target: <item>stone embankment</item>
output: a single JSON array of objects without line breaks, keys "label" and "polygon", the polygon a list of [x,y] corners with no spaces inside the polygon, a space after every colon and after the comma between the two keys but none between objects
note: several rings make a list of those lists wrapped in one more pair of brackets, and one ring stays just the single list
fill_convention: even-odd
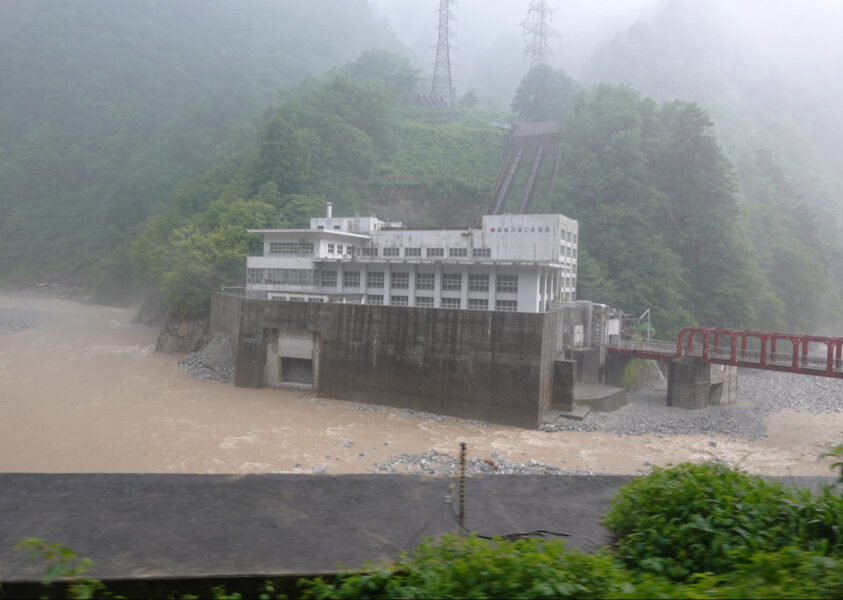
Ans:
[{"label": "stone embankment", "polygon": [[184,319],[168,317],[161,329],[155,348],[156,352],[169,353],[189,353],[199,351],[209,343],[209,325],[207,319]]},{"label": "stone embankment", "polygon": [[177,364],[189,374],[202,380],[211,380],[229,383],[234,381],[234,355],[228,337],[222,334],[217,334],[205,348],[189,355]]}]

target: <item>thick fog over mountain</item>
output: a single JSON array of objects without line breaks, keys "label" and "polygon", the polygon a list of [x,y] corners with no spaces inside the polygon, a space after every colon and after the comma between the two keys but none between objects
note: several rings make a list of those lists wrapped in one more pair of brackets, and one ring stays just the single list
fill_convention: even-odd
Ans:
[{"label": "thick fog over mountain", "polygon": [[207,309],[212,288],[243,283],[243,260],[253,244],[247,226],[301,226],[329,200],[339,214],[377,214],[428,226],[473,221],[483,210],[498,173],[505,134],[496,125],[517,120],[562,120],[557,174],[551,166],[538,172],[531,212],[559,212],[581,221],[583,260],[577,295],[641,313],[649,307],[665,333],[696,323],[830,333],[843,311],[843,201],[842,45],[835,30],[843,15],[841,3],[825,1],[707,0],[545,1],[552,10],[548,63],[530,73],[523,27],[532,3],[527,0],[459,0],[452,3],[450,54],[457,102],[452,110],[414,105],[412,94],[430,90],[439,24],[440,0],[225,0],[220,2],[143,0],[125,4],[94,0],[66,3],[32,0],[0,5],[0,280],[78,280],[111,294],[162,292],[170,309],[200,316]]},{"label": "thick fog over mountain", "polygon": [[[552,26],[559,36],[551,40],[550,66],[566,71],[586,89],[601,82],[617,82],[659,101],[683,100],[700,103],[715,124],[718,140],[736,172],[737,192],[748,208],[748,228],[756,237],[756,246],[765,244],[761,215],[765,211],[797,210],[803,202],[816,212],[818,223],[794,225],[793,233],[804,240],[813,236],[829,245],[817,253],[825,256],[826,268],[833,279],[843,281],[839,258],[843,224],[843,40],[838,33],[843,19],[843,3],[832,0],[710,0],[550,1]],[[461,0],[453,5],[454,31],[451,54],[458,96],[473,89],[483,107],[505,110],[528,67],[522,24],[527,17],[530,1]],[[423,76],[430,76],[437,37],[438,1],[414,2],[412,12],[399,0],[373,0],[380,14],[390,22],[400,39],[412,49]]]},{"label": "thick fog over mountain", "polygon": [[[743,100],[794,119],[830,151],[843,149],[843,101],[843,43],[838,30],[843,18],[843,3],[832,0],[784,1],[750,0],[629,0],[606,2],[576,0],[548,3],[553,11],[552,25],[560,37],[551,40],[551,63],[580,81],[620,81],[658,99],[681,98],[701,102],[718,117],[718,105]],[[474,89],[485,106],[506,106],[528,67],[522,26],[530,5],[529,0],[461,0],[453,5],[451,60],[458,94]],[[429,77],[434,58],[438,27],[439,1],[373,0],[374,5],[412,52],[423,76]]]},{"label": "thick fog over mountain", "polygon": [[[785,0],[774,2],[763,0],[624,0],[596,2],[587,0],[548,2],[553,11],[552,26],[560,36],[551,43],[555,53],[551,63],[577,78],[589,79],[594,76],[592,65],[594,52],[634,26],[659,28],[665,26],[688,35],[683,44],[696,47],[701,53],[715,53],[730,61],[751,59],[757,68],[772,69],[788,79],[807,80],[812,75],[839,75],[843,46],[838,27],[843,19],[843,4],[832,0]],[[517,60],[507,56],[504,67],[512,68],[520,62],[522,75],[526,70],[522,24],[528,14],[529,0],[460,0],[452,5],[452,58],[457,84],[464,90],[479,82],[473,72],[477,66],[494,60],[489,54],[511,48]],[[410,3],[405,0],[371,0],[379,14],[387,20],[400,39],[411,49],[420,67],[432,66],[438,25],[439,0]],[[676,47],[654,48],[654,59],[672,60]],[[748,57],[735,56],[736,52],[749,53]]]},{"label": "thick fog over mountain", "polygon": [[[453,24],[452,54],[456,83],[464,91],[475,86],[493,85],[494,81],[482,79],[484,73],[491,79],[498,79],[503,72],[507,77],[507,83],[514,84],[526,73],[528,66],[524,59],[524,45],[521,24],[526,18],[529,6],[529,0],[461,0],[452,6]],[[572,76],[580,76],[594,46],[613,34],[654,13],[658,3],[653,0],[621,0],[610,2],[595,2],[587,0],[574,0],[550,5],[554,10],[552,25],[560,36],[551,43],[555,53],[553,62],[569,71]],[[412,2],[405,0],[372,0],[378,12],[385,17],[399,38],[410,48],[421,68],[433,64],[438,26],[439,0]]]}]

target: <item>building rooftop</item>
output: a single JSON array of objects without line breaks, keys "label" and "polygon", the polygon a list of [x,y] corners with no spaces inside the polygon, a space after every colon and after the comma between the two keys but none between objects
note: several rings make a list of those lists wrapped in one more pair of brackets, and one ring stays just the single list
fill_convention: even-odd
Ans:
[{"label": "building rooftop", "polygon": [[336,236],[358,239],[369,239],[370,235],[339,230],[327,229],[246,229],[250,233],[262,234],[273,233],[285,233],[312,234],[316,233],[323,234],[330,234]]}]

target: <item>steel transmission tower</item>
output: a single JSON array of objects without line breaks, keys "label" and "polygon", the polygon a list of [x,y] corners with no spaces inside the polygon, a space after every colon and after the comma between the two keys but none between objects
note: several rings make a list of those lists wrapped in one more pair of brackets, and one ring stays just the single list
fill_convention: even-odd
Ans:
[{"label": "steel transmission tower", "polygon": [[553,10],[551,10],[546,0],[531,0],[527,18],[521,23],[526,41],[525,58],[529,56],[531,68],[547,63],[548,57],[553,54],[549,42],[550,38],[561,38],[560,34],[550,26]]},{"label": "steel transmission tower", "polygon": [[456,0],[440,0],[438,38],[431,91],[432,96],[439,96],[447,103],[449,107],[453,109],[455,92],[452,78],[450,56],[450,41],[451,33],[450,24],[452,16],[451,6]]}]

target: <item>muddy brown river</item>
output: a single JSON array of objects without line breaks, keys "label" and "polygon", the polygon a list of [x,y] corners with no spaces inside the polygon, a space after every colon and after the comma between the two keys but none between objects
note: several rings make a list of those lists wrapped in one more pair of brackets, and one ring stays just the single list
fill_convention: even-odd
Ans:
[{"label": "muddy brown river", "polygon": [[302,392],[273,389],[238,389],[228,384],[201,381],[186,374],[176,365],[181,356],[154,353],[157,328],[131,323],[134,310],[78,304],[67,300],[0,295],[0,308],[22,308],[44,317],[34,326],[18,331],[0,331],[0,472],[308,473],[323,464],[331,474],[372,472],[374,465],[394,454],[412,454],[434,450],[456,456],[460,442],[466,441],[470,455],[485,458],[496,452],[512,462],[526,463],[531,459],[563,468],[596,473],[631,474],[653,465],[718,458],[738,463],[750,472],[777,475],[830,475],[828,460],[817,456],[843,438],[843,413],[781,412],[768,419],[769,437],[756,442],[709,435],[629,436],[601,433],[563,432],[550,433],[450,419],[437,421],[395,409],[359,410],[359,406]]}]

